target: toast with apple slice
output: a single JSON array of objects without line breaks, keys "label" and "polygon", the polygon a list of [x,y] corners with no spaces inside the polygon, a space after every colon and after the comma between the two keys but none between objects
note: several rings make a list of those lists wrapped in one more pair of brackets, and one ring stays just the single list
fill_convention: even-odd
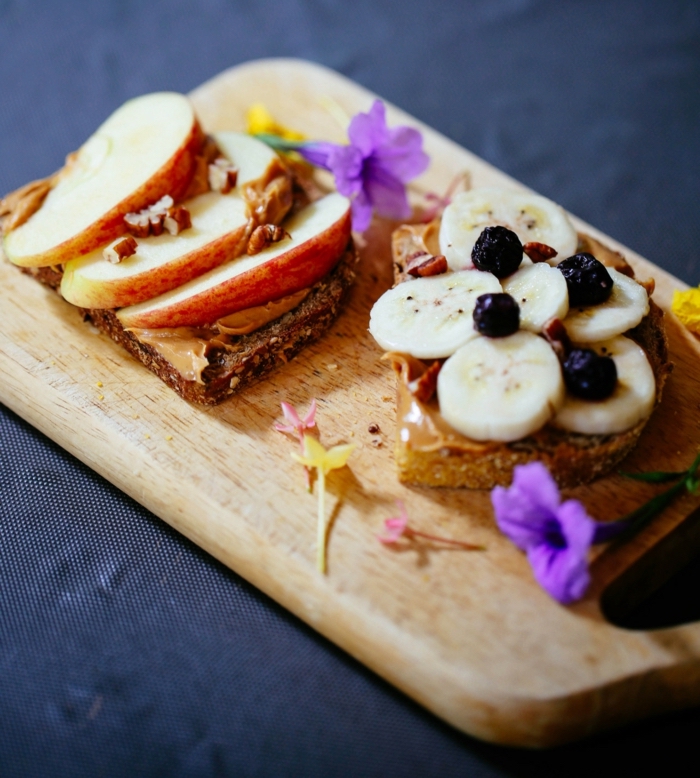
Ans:
[{"label": "toast with apple slice", "polygon": [[650,299],[653,283],[638,284],[626,259],[589,236],[578,234],[562,209],[540,196],[492,188],[460,194],[440,218],[426,225],[404,225],[394,232],[392,245],[396,284],[372,308],[370,329],[397,374],[397,423],[395,457],[400,481],[410,484],[484,489],[510,484],[514,467],[537,459],[545,464],[561,486],[576,486],[606,474],[633,449],[660,398],[670,367],[661,309]]},{"label": "toast with apple slice", "polygon": [[34,182],[0,201],[4,255],[14,264],[52,288],[183,397],[194,403],[215,404],[296,355],[303,347],[320,336],[337,316],[354,278],[356,254],[351,241],[349,200],[335,193],[312,202],[298,178],[273,150],[250,135],[228,132],[205,136],[187,98],[172,92],[139,97],[119,108],[75,154],[70,155],[63,169],[44,181]]}]

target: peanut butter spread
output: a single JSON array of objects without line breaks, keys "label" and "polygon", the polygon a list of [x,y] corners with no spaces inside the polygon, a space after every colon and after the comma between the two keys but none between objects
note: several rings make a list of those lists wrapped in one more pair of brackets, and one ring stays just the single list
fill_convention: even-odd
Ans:
[{"label": "peanut butter spread", "polygon": [[128,330],[140,341],[152,347],[171,363],[186,380],[203,384],[202,373],[209,363],[208,355],[213,348],[223,348],[236,351],[235,340],[237,336],[248,334],[279,318],[299,305],[309,293],[311,289],[304,289],[261,306],[257,306],[230,314],[220,319],[211,328],[180,327],[176,328],[142,329],[134,328]]},{"label": "peanut butter spread", "polygon": [[455,451],[488,451],[492,444],[477,442],[469,439],[452,429],[442,417],[435,397],[426,403],[417,399],[407,385],[421,376],[428,367],[423,361],[406,354],[392,353],[386,355],[397,375],[397,415],[398,433],[401,441],[413,450],[426,451],[435,451],[445,448]]}]

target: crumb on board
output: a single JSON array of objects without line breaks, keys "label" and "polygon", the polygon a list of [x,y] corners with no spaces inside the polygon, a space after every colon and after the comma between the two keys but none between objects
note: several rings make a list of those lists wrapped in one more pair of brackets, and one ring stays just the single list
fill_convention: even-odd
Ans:
[{"label": "crumb on board", "polygon": [[104,400],[104,396],[105,395],[101,394],[99,395],[98,396],[98,400],[100,401]]},{"label": "crumb on board", "polygon": [[326,365],[326,366],[329,371],[335,371],[338,369],[338,365],[334,363],[333,363]]},{"label": "crumb on board", "polygon": [[173,437],[172,435],[167,435],[166,437],[165,435],[165,440],[168,441],[172,441]]},{"label": "crumb on board", "polygon": [[103,382],[101,381],[97,381],[95,385],[95,386],[99,388],[103,387]]}]

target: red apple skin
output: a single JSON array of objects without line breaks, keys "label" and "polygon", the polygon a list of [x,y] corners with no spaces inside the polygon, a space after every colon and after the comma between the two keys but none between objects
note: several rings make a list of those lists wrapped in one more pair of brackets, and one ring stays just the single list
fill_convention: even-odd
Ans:
[{"label": "red apple skin", "polygon": [[152,311],[133,313],[126,308],[117,314],[124,328],[154,329],[187,326],[206,326],[228,314],[273,301],[313,285],[329,272],[339,260],[348,243],[351,233],[351,214],[349,209],[342,217],[327,229],[287,252],[209,289],[171,306]]},{"label": "red apple skin", "polygon": [[[151,299],[186,283],[196,277],[203,274],[245,251],[248,228],[245,224],[203,247],[178,257],[154,272],[152,269],[124,279],[116,279],[94,286],[94,295],[81,295],[80,307],[102,309],[129,306]],[[71,303],[70,290],[74,278],[69,264],[61,283],[61,294]]]},{"label": "red apple skin", "polygon": [[196,118],[190,132],[178,150],[151,178],[86,229],[48,251],[33,256],[21,256],[21,265],[27,267],[35,267],[64,264],[71,259],[87,254],[101,246],[106,245],[125,233],[125,227],[123,218],[126,213],[139,211],[155,202],[168,193],[176,200],[183,195],[189,184],[195,169],[196,157],[202,146],[205,136]]}]

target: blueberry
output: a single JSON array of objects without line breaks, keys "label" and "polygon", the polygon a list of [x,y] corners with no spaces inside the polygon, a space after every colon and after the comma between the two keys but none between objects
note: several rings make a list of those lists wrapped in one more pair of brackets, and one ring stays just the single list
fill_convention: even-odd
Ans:
[{"label": "blueberry", "polygon": [[481,295],[477,298],[473,314],[475,329],[481,334],[491,337],[504,337],[514,333],[519,329],[520,311],[518,304],[511,295],[504,293],[490,293]]},{"label": "blueberry", "polygon": [[613,280],[605,266],[589,253],[581,252],[564,260],[556,266],[563,274],[567,284],[570,306],[585,306],[598,304],[606,301],[612,294]]},{"label": "blueberry", "polygon": [[587,349],[576,348],[571,350],[563,364],[564,379],[568,390],[575,396],[588,400],[601,400],[610,396],[614,391],[617,381],[617,372],[615,364],[611,357],[598,355],[593,349]]},{"label": "blueberry", "polygon": [[477,269],[490,272],[500,279],[512,274],[517,270],[521,263],[523,255],[523,247],[516,233],[502,226],[491,226],[484,229],[475,243],[472,252],[471,258]]}]

